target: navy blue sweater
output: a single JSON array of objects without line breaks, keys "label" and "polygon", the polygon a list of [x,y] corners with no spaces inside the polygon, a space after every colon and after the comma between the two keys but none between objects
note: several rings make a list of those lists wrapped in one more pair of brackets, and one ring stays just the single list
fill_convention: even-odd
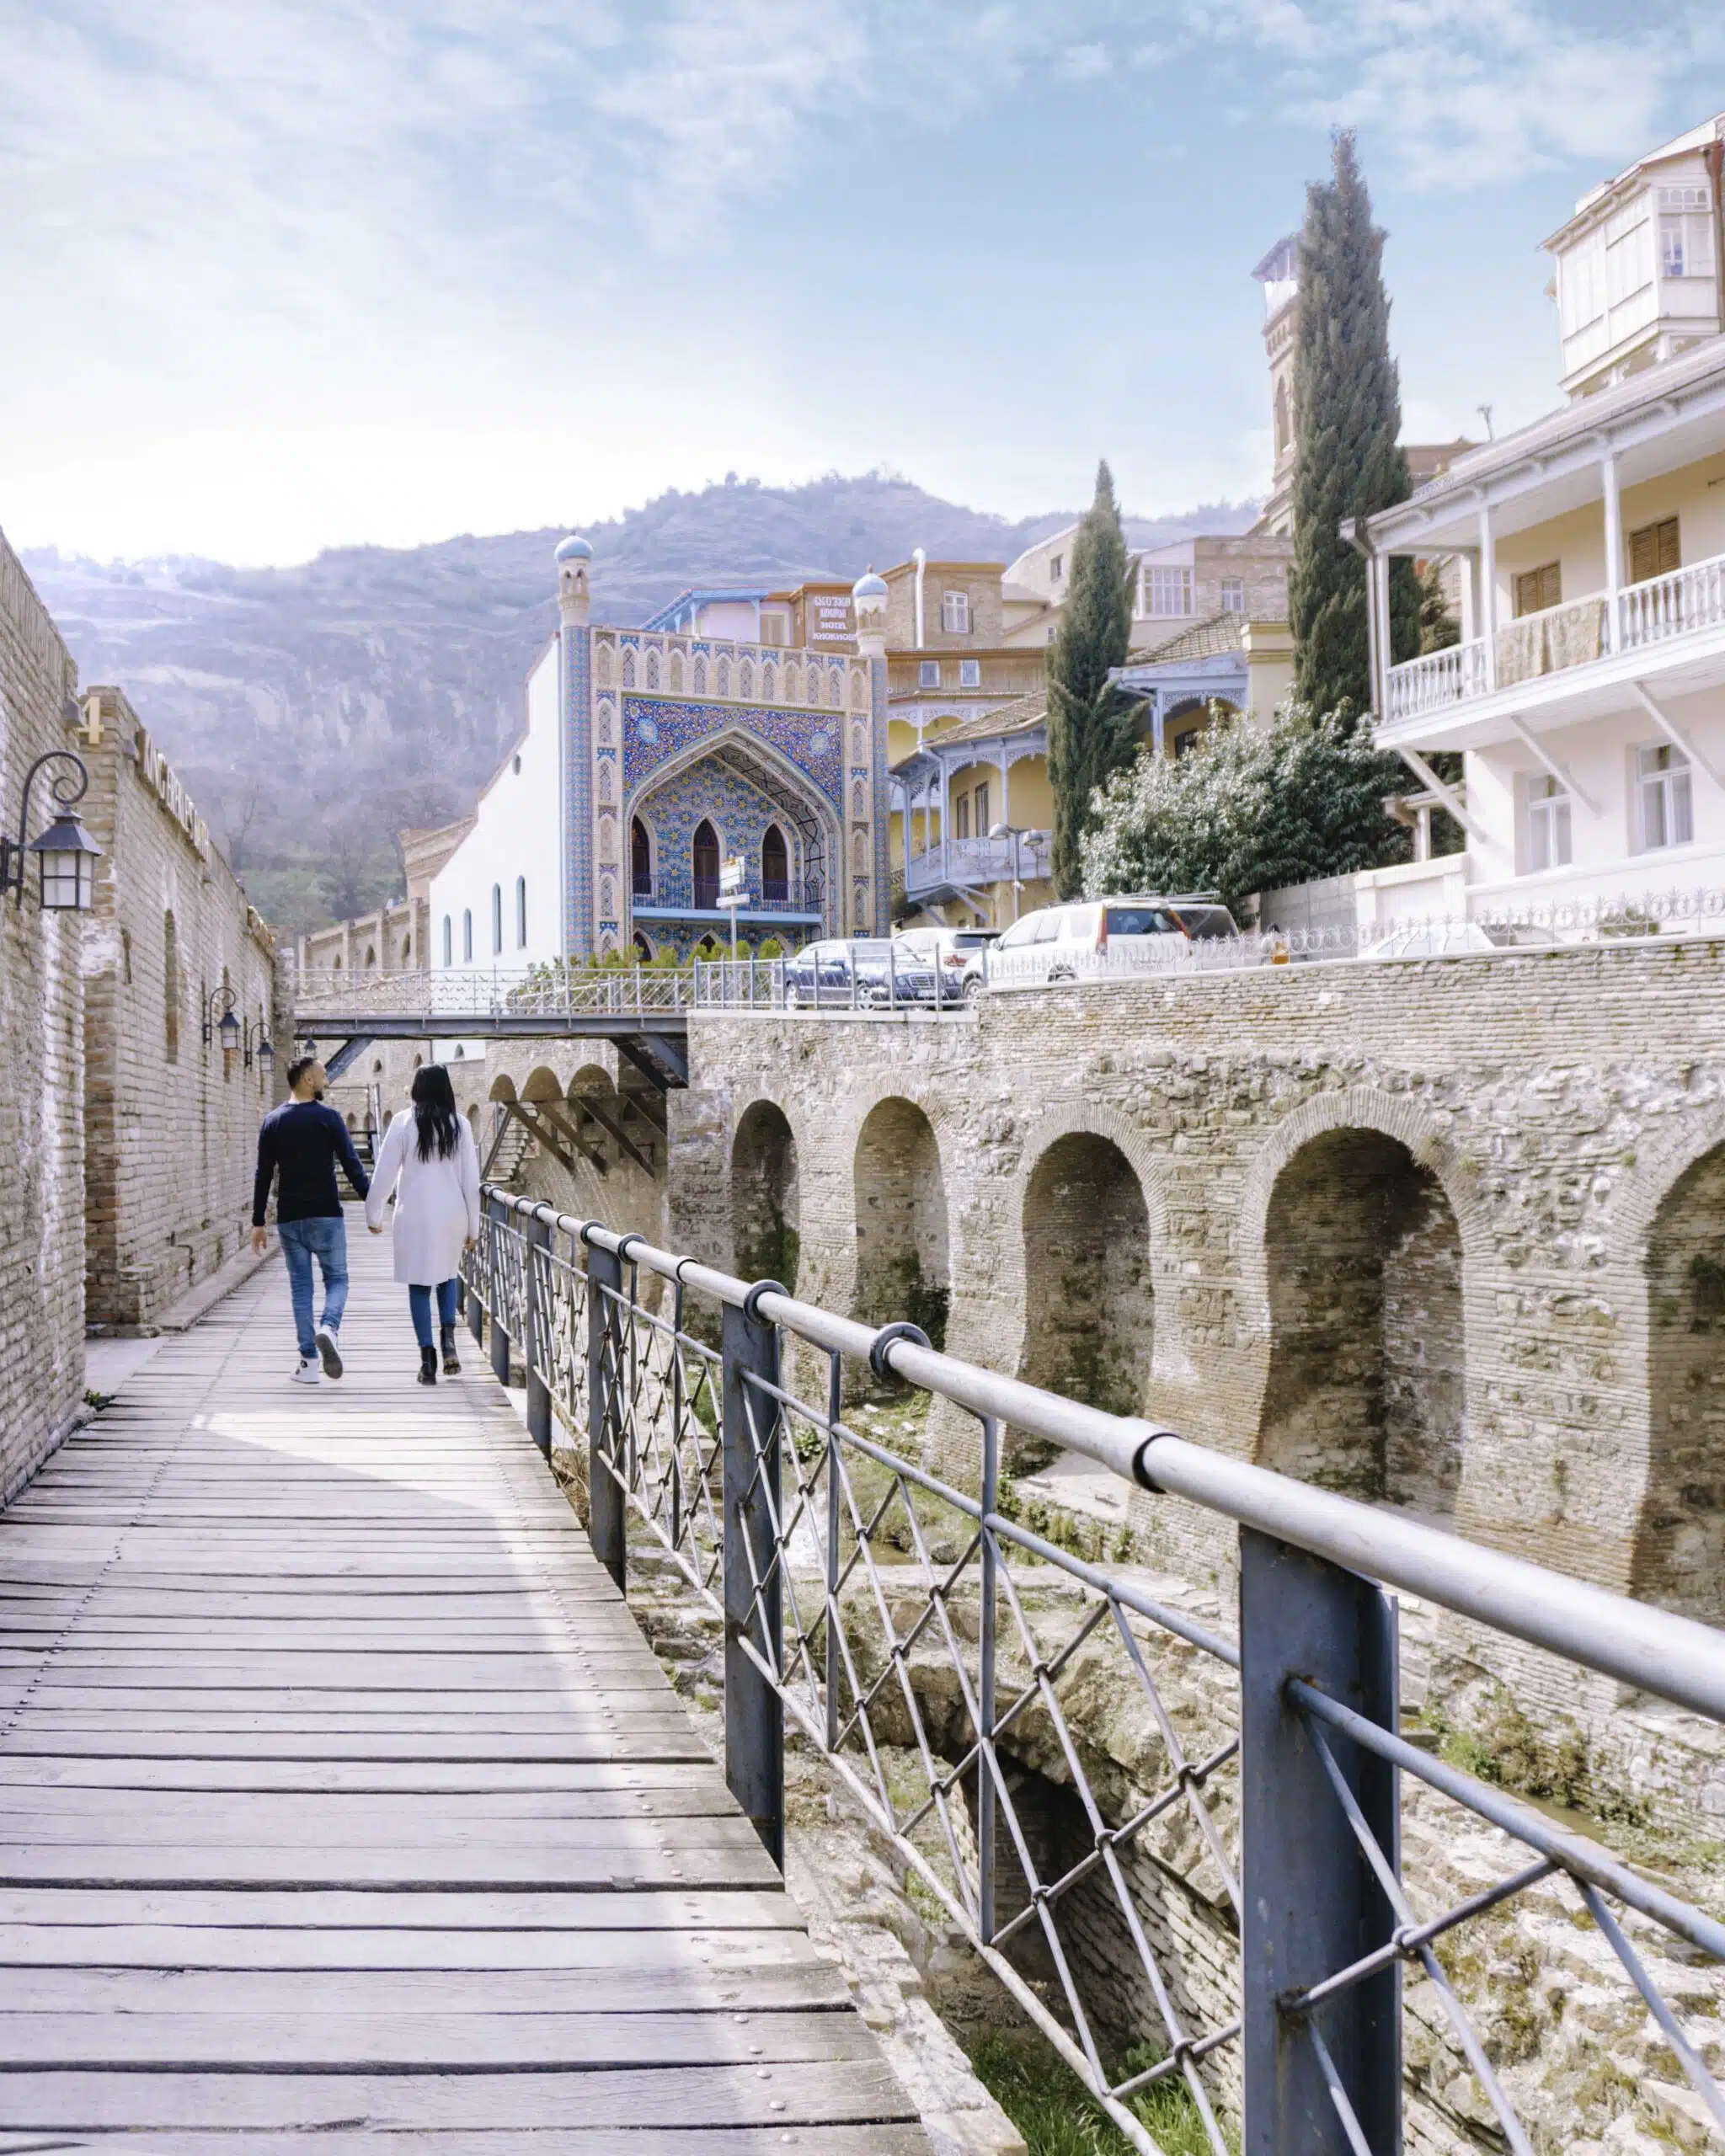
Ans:
[{"label": "navy blue sweater", "polygon": [[253,1225],[264,1226],[272,1178],[280,1172],[277,1224],[322,1217],[340,1218],[342,1208],[334,1171],[338,1160],[356,1195],[365,1198],[369,1183],[342,1117],[320,1101],[290,1101],[267,1115],[260,1128],[254,1199]]}]

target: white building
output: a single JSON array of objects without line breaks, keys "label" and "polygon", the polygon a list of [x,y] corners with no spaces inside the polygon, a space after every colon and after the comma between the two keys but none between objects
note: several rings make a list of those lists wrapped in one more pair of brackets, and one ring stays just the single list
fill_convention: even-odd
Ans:
[{"label": "white building", "polygon": [[[1669,921],[1695,912],[1698,892],[1725,890],[1725,337],[1717,336],[1461,459],[1442,477],[1369,523],[1379,739],[1430,783],[1433,751],[1461,751],[1466,799],[1436,787],[1468,834],[1466,855],[1379,873],[1380,902],[1391,914],[1466,907],[1475,915],[1533,905],[1584,901],[1583,920],[1621,910]],[[1455,556],[1461,565],[1462,642],[1396,666],[1383,666],[1390,558]]]},{"label": "white building", "polygon": [[559,640],[553,638],[529,674],[526,686],[526,725],[478,798],[471,830],[431,881],[430,897],[430,961],[435,969],[491,968],[511,970],[556,961],[563,955],[563,824],[559,751]]}]

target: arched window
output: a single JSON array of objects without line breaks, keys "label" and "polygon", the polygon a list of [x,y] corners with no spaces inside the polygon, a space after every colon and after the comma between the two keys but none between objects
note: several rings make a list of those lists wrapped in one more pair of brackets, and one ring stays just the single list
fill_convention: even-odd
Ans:
[{"label": "arched window", "polygon": [[711,823],[704,819],[697,827],[692,840],[693,904],[697,909],[712,909],[718,905],[720,868],[720,851],[717,835]]},{"label": "arched window", "polygon": [[789,898],[788,850],[784,836],[777,824],[768,826],[762,840],[761,860],[761,899],[765,901],[785,901]]},{"label": "arched window", "polygon": [[633,894],[634,897],[651,899],[654,892],[650,842],[647,830],[639,818],[633,818],[630,833]]},{"label": "arched window", "polygon": [[409,966],[412,958],[412,940],[410,937],[403,939],[401,948],[401,966],[404,970]]},{"label": "arched window", "polygon": [[452,964],[453,946],[451,918],[446,914],[442,921],[442,963],[446,968]]},{"label": "arched window", "polygon": [[503,910],[501,886],[494,883],[491,895],[491,924],[493,955],[500,954],[503,946]]},{"label": "arched window", "polygon": [[376,947],[368,945],[365,958],[365,965],[369,969],[375,969],[377,962]]},{"label": "arched window", "polygon": [[633,939],[637,958],[640,963],[648,963],[652,962],[654,956],[653,947],[649,940],[643,931],[637,930]]},{"label": "arched window", "polygon": [[463,963],[472,963],[473,953],[473,916],[471,909],[465,909],[463,915]]},{"label": "arched window", "polygon": [[525,949],[527,941],[526,885],[525,877],[518,877],[515,889],[515,928],[517,947]]},{"label": "arched window", "polygon": [[166,1059],[170,1063],[178,1062],[181,987],[177,926],[174,912],[168,910],[164,915],[164,1005]]}]

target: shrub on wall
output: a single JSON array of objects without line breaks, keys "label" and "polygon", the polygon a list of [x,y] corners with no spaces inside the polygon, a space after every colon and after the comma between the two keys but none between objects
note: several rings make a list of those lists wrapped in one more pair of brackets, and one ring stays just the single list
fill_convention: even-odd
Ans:
[{"label": "shrub on wall", "polygon": [[1092,896],[1124,891],[1217,890],[1231,907],[1257,891],[1393,863],[1410,857],[1410,834],[1386,816],[1383,800],[1397,790],[1402,771],[1397,760],[1376,750],[1368,728],[1354,729],[1336,713],[1315,718],[1297,705],[1280,713],[1268,731],[1236,721],[1213,724],[1184,757],[1140,757],[1130,771],[1115,776],[1095,798],[1096,825],[1082,844],[1084,890]]}]

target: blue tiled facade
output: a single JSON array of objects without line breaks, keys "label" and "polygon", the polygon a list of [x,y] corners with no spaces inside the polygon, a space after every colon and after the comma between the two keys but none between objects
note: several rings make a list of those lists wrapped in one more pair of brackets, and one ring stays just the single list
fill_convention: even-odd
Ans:
[{"label": "blue tiled facade", "polygon": [[[703,819],[713,825],[723,857],[741,854],[757,899],[761,838],[775,823],[786,841],[788,872],[797,899],[819,905],[820,919],[744,914],[739,934],[756,944],[772,933],[793,947],[820,933],[884,933],[888,905],[886,791],[885,663],[874,661],[859,687],[856,661],[793,650],[779,653],[684,639],[565,624],[563,632],[563,761],[568,898],[566,950],[575,959],[629,947],[634,935],[630,824],[638,814],[651,833],[655,890],[642,902],[641,929],[656,951],[669,943],[682,953],[709,935],[728,941],[728,925],[693,904],[692,835]],[[793,681],[798,703],[751,699],[755,686],[775,696]]]}]

